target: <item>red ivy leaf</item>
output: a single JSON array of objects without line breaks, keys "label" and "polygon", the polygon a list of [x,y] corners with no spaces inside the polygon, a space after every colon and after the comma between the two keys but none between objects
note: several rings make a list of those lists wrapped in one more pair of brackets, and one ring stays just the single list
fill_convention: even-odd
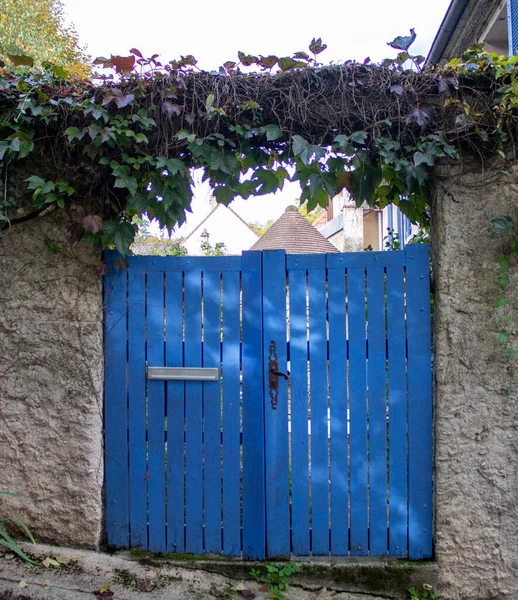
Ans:
[{"label": "red ivy leaf", "polygon": [[309,46],[309,48],[312,53],[316,55],[324,51],[327,47],[327,45],[322,43],[322,39],[320,38],[317,39],[313,38]]},{"label": "red ivy leaf", "polygon": [[174,115],[179,116],[184,108],[179,105],[175,104],[174,104],[168,101],[164,101],[162,104],[162,109],[164,113],[171,117],[172,116]]},{"label": "red ivy leaf", "polygon": [[415,122],[417,125],[422,126],[430,119],[433,113],[433,107],[430,105],[423,104],[412,106],[410,112],[407,116],[405,120],[407,125]]},{"label": "red ivy leaf", "polygon": [[258,63],[259,61],[258,57],[251,55],[247,55],[240,51],[238,51],[238,55],[239,59],[244,66],[250,66],[250,65]]},{"label": "red ivy leaf", "polygon": [[132,48],[131,50],[130,48],[130,52],[135,55],[139,57],[139,58],[143,58],[143,56],[141,52],[137,49],[136,48]]},{"label": "red ivy leaf", "polygon": [[104,68],[114,67],[117,73],[128,73],[132,71],[135,63],[135,56],[133,55],[124,57],[119,55],[113,56],[113,55],[103,64]]},{"label": "red ivy leaf", "polygon": [[277,63],[278,59],[278,57],[273,55],[270,55],[266,57],[261,56],[259,61],[258,64],[264,69],[271,69]]},{"label": "red ivy leaf", "polygon": [[85,230],[90,230],[94,235],[102,230],[103,221],[102,218],[98,215],[88,215],[83,218],[83,225]]},{"label": "red ivy leaf", "polygon": [[76,224],[69,229],[65,234],[67,238],[70,245],[77,243],[84,237],[85,230],[83,226]]}]

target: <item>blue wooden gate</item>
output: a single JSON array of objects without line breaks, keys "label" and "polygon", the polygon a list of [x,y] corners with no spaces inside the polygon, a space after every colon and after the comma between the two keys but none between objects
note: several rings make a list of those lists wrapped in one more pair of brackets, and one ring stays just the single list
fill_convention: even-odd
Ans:
[{"label": "blue wooden gate", "polygon": [[[291,555],[398,556],[419,559],[432,557],[432,423],[430,313],[427,245],[414,245],[401,252],[358,253],[321,255],[287,255],[282,251],[248,252],[241,257],[130,257],[127,271],[114,268],[115,255],[108,255],[110,273],[105,282],[105,393],[107,537],[111,546],[197,554],[216,553],[253,559]],[[219,369],[216,381],[150,379],[148,367]]]}]

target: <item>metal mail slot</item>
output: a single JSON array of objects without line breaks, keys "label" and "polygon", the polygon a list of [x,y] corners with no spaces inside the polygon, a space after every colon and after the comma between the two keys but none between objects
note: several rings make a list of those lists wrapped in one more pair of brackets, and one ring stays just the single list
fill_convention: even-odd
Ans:
[{"label": "metal mail slot", "polygon": [[199,381],[219,381],[219,368],[200,368],[178,367],[147,367],[147,380],[176,380]]}]

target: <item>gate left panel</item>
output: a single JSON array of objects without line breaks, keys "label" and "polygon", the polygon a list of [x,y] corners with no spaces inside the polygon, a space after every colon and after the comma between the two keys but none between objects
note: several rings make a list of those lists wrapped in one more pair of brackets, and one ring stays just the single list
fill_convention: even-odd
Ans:
[{"label": "gate left panel", "polygon": [[[259,557],[264,552],[262,534],[253,524],[244,522],[248,511],[242,508],[255,500],[263,469],[263,456],[255,450],[254,436],[242,435],[244,417],[249,411],[262,416],[262,397],[244,379],[248,373],[261,372],[261,344],[259,335],[247,335],[259,325],[248,323],[242,300],[251,294],[247,287],[261,281],[256,272],[252,278],[246,269],[260,269],[260,256],[247,258],[244,269],[241,257],[129,257],[126,271],[115,268],[116,253],[108,253],[107,262],[111,271],[105,282],[105,398],[107,534],[109,546],[134,547],[159,552],[218,553]],[[147,367],[205,368],[218,369],[219,381],[147,379]],[[244,359],[242,350],[243,343],[248,348]],[[242,458],[244,454],[248,457],[245,468]],[[243,394],[247,395],[245,412]]]}]

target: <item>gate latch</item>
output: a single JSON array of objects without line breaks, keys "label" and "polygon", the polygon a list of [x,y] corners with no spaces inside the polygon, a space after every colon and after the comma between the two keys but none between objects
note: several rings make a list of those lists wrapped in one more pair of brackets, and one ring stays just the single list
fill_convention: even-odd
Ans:
[{"label": "gate latch", "polygon": [[278,377],[284,377],[287,381],[290,375],[279,371],[278,362],[278,358],[276,346],[276,342],[272,340],[269,346],[269,360],[268,365],[269,385],[269,389],[272,409],[276,411],[278,403],[278,389],[279,385],[278,381]]}]

